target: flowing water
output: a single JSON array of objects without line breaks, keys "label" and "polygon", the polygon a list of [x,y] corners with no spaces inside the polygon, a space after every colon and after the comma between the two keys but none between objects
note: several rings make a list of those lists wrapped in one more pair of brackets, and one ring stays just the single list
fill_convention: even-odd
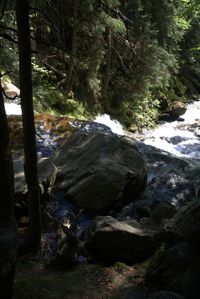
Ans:
[{"label": "flowing water", "polygon": [[[149,130],[143,130],[143,132],[138,135],[132,134],[132,136],[136,138],[143,139],[146,145],[151,145],[162,150],[164,150],[179,157],[183,157],[193,159],[199,161],[200,159],[200,101],[196,101],[188,105],[186,113],[177,121],[160,123],[156,129],[148,131]],[[105,114],[99,116],[94,119],[94,123],[79,124],[80,130],[83,130],[87,132],[93,130],[98,130],[98,123],[109,127],[112,132],[121,135],[127,134],[126,133],[121,124],[116,120],[111,119],[109,115]],[[21,115],[21,108],[18,104],[11,102],[6,102],[5,105],[7,115]],[[51,141],[48,132],[44,132],[42,128],[38,135],[43,137],[38,139],[38,142],[42,148],[42,143],[44,143],[46,149],[48,145],[51,145]],[[103,132],[104,127],[99,126],[99,130]],[[53,142],[53,148],[55,148],[54,140]],[[97,122],[97,125],[93,124]]]},{"label": "flowing water", "polygon": [[[163,150],[172,154],[178,157],[187,158],[196,161],[200,161],[200,101],[196,101],[192,103],[187,105],[187,111],[179,120],[171,122],[164,122],[159,124],[156,129],[152,130],[144,130],[139,134],[128,134],[128,135],[140,140],[142,139],[146,145],[150,145],[156,148]],[[95,120],[108,126],[115,133],[120,134],[118,135],[126,134],[119,122],[115,120],[111,120],[108,115],[102,115],[95,119]]]},{"label": "flowing water", "polygon": [[98,123],[103,124],[110,128],[112,132],[117,134],[120,135],[124,135],[125,133],[125,132],[122,126],[119,121],[115,120],[116,119],[111,119],[109,115],[105,114],[97,116],[94,120],[94,122]]},{"label": "flowing water", "polygon": [[[185,159],[196,163],[200,163],[200,101],[195,101],[195,102],[188,104],[186,113],[177,121],[169,122],[163,122],[158,125],[156,129],[152,130],[144,130],[139,134],[131,134],[125,131],[119,122],[110,118],[110,116],[105,114],[97,117],[93,122],[84,122],[74,121],[72,125],[76,127],[82,132],[94,132],[99,131],[106,134],[110,134],[114,133],[120,135],[128,135],[138,140],[139,149],[142,153],[142,149],[145,145],[145,152],[153,151],[156,153],[164,152],[168,160],[165,163],[173,165],[173,161],[172,157],[177,157],[184,160]],[[62,223],[73,222],[73,220],[79,212],[79,209],[67,201],[65,195],[59,191],[53,195],[48,205],[48,212],[59,221]],[[37,138],[38,152],[39,156],[49,156],[56,148],[56,143],[42,126],[37,133]],[[55,252],[57,245],[57,231],[52,231],[43,234],[42,244],[48,244],[48,248],[43,255],[43,258],[48,260]],[[79,220],[77,232],[77,236],[80,237],[82,232],[88,227],[92,218],[89,214],[83,213]],[[20,106],[14,103],[6,103],[6,111],[8,115],[13,114],[21,114]],[[149,181],[151,181],[157,174],[149,169]],[[159,164],[160,162],[155,161],[156,167],[156,171],[160,168]],[[176,180],[180,181],[179,176]]]},{"label": "flowing water", "polygon": [[9,115],[20,115],[22,114],[21,107],[20,105],[12,101],[7,101],[5,102],[5,106],[6,114]]},{"label": "flowing water", "polygon": [[178,157],[190,159],[196,161],[200,161],[200,101],[197,101],[190,104],[188,104],[186,114],[182,115],[181,119],[177,121],[160,124],[156,129],[148,132],[144,132],[144,143],[166,151]]}]

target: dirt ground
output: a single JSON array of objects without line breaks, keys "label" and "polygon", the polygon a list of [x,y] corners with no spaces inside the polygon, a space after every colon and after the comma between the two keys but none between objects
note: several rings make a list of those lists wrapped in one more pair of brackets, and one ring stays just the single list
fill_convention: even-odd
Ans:
[{"label": "dirt ground", "polygon": [[145,269],[145,265],[140,265],[128,266],[122,263],[117,263],[110,267],[104,267],[99,265],[85,264],[79,264],[70,269],[60,270],[54,270],[45,268],[44,266],[34,261],[24,259],[18,262],[15,283],[15,294],[14,299],[84,299],[110,299],[108,298],[116,299],[123,298],[120,295],[130,289],[135,289],[140,292],[144,292],[143,280]]}]

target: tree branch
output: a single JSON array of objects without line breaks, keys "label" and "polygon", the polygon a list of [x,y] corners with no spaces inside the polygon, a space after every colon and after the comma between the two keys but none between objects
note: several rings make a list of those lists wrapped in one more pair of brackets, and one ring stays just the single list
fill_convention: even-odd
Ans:
[{"label": "tree branch", "polygon": [[4,33],[0,33],[0,37],[4,38],[9,41],[15,43],[13,44],[18,44],[18,41],[13,38],[8,34]]},{"label": "tree branch", "polygon": [[11,31],[17,34],[17,30],[14,28],[7,26],[3,26],[5,25],[0,24],[0,29],[7,30]]},{"label": "tree branch", "polygon": [[100,5],[101,5],[105,8],[109,10],[111,12],[119,17],[125,22],[133,26],[134,25],[133,21],[124,15],[119,9],[115,9],[110,7],[106,4],[105,3],[105,2],[100,0]]},{"label": "tree branch", "polygon": [[123,59],[120,54],[116,49],[116,48],[112,46],[113,49],[116,55],[120,62],[122,68],[125,75],[129,77],[130,75],[130,69],[128,65],[124,63]]},{"label": "tree branch", "polygon": [[54,29],[56,33],[58,31],[56,26],[54,24],[52,20],[45,11],[39,8],[31,7],[31,10],[37,12],[41,13],[52,26]]}]

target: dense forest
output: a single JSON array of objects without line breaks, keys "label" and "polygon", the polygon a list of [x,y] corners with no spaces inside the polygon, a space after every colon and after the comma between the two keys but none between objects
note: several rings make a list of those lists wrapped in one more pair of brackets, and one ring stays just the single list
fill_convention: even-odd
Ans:
[{"label": "dense forest", "polygon": [[[160,299],[198,299],[200,291],[199,284],[200,250],[199,235],[200,228],[199,177],[199,120],[185,129],[194,133],[193,143],[195,154],[190,160],[185,143],[182,157],[173,155],[144,143],[131,135],[115,135],[109,128],[92,122],[96,115],[105,113],[118,120],[131,132],[141,133],[141,128],[152,128],[167,116],[176,102],[180,111],[175,118],[185,113],[187,104],[199,99],[200,89],[200,0],[76,0],[72,1],[32,0],[1,0],[0,5],[0,165],[0,295],[1,299],[24,298],[68,298],[127,299],[131,298]],[[6,94],[5,83],[10,81],[20,89],[21,116],[6,116],[5,101],[15,99]],[[39,150],[46,137],[55,141],[54,147],[42,146],[49,152],[43,156]],[[53,136],[48,121],[61,136],[60,141]],[[170,141],[179,144],[182,137],[177,136]],[[80,131],[87,125],[92,127],[91,131]],[[20,132],[20,139],[15,137]],[[57,209],[61,213],[56,216]]]},{"label": "dense forest", "polygon": [[[128,1],[80,1],[59,1],[30,1],[30,18],[34,98],[34,106],[37,111],[45,111],[87,118],[91,118],[98,113],[107,113],[121,121],[127,128],[134,124],[139,128],[147,126],[153,126],[157,119],[161,110],[166,108],[170,103],[177,100],[186,101],[197,96],[200,90],[199,81],[200,58],[199,51],[200,40],[199,33],[199,0],[181,0],[171,1],[167,0],[157,1],[140,0]],[[0,39],[1,47],[0,67],[2,72],[13,71],[6,77],[18,86],[18,66],[16,21],[14,7],[15,1],[1,1]]]}]

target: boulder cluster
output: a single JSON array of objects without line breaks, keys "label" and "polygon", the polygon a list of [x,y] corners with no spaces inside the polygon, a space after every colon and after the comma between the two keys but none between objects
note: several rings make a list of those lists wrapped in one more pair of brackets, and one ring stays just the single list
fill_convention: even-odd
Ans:
[{"label": "boulder cluster", "polygon": [[[188,162],[165,153],[165,152],[136,141],[126,136],[119,136],[110,132],[85,132],[81,130],[73,133],[71,137],[59,144],[59,148],[52,156],[39,159],[39,176],[42,192],[53,196],[57,191],[62,192],[65,199],[74,205],[79,210],[88,212],[92,217],[90,224],[81,236],[85,251],[91,259],[106,265],[111,265],[116,262],[121,262],[131,265],[149,260],[145,276],[145,283],[149,290],[158,290],[155,294],[147,297],[143,294],[136,294],[134,290],[127,290],[119,298],[182,299],[198,299],[200,292],[200,241],[199,237],[200,227],[199,172],[198,168],[191,168]],[[18,203],[26,200],[26,188],[23,176],[21,159],[15,159],[16,180],[16,196]]]}]

